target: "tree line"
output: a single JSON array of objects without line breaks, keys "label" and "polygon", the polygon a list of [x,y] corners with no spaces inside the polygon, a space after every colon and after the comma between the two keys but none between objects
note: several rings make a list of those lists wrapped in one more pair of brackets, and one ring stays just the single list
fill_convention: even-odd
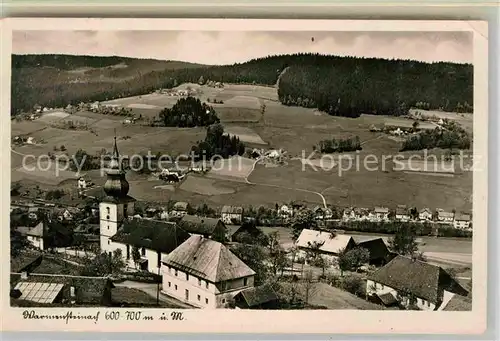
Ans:
[{"label": "tree line", "polygon": [[[426,63],[407,60],[387,60],[371,58],[343,57],[317,54],[300,53],[288,55],[270,56],[231,65],[218,66],[180,65],[159,70],[140,72],[119,82],[112,80],[81,83],[71,82],[56,69],[46,71],[45,66],[65,68],[72,64],[79,66],[116,64],[117,60],[98,59],[112,57],[89,57],[77,63],[71,60],[62,61],[69,56],[58,56],[57,62],[37,57],[13,57],[12,84],[12,113],[31,109],[36,102],[45,106],[58,107],[82,101],[101,101],[149,93],[159,88],[171,88],[185,82],[214,82],[278,85],[279,100],[284,104],[316,108],[332,115],[357,117],[362,113],[396,115],[405,114],[408,108],[424,102],[429,109],[452,111],[456,110],[472,112],[472,106],[464,103],[473,103],[472,64]],[[98,60],[89,63],[88,58]]]},{"label": "tree line", "polygon": [[451,149],[455,148],[460,149],[469,149],[472,144],[472,139],[469,133],[457,123],[452,121],[448,121],[443,124],[441,128],[437,128],[433,130],[425,130],[416,135],[412,135],[406,138],[402,146],[401,151],[416,150],[430,149],[434,148]]},{"label": "tree line", "polygon": [[321,152],[321,153],[348,152],[360,150],[362,149],[360,140],[359,135],[351,138],[339,139],[332,138],[332,139],[321,140],[315,148]]}]

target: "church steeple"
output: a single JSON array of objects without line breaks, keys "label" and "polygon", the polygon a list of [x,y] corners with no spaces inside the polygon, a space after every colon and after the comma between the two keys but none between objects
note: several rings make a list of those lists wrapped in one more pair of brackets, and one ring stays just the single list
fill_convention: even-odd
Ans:
[{"label": "church steeple", "polygon": [[116,134],[115,132],[113,151],[110,162],[108,166],[107,173],[107,180],[103,187],[104,190],[107,195],[115,198],[119,198],[127,196],[129,189],[129,184],[125,177],[125,172],[122,166],[122,161],[119,154],[116,139]]}]

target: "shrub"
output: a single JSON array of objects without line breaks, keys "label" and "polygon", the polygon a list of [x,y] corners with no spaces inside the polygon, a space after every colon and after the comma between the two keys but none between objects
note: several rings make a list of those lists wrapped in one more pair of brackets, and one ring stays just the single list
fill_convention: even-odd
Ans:
[{"label": "shrub", "polygon": [[357,296],[361,297],[365,297],[366,289],[366,283],[361,277],[353,275],[347,275],[349,276],[345,276],[342,280],[342,289],[347,291]]}]

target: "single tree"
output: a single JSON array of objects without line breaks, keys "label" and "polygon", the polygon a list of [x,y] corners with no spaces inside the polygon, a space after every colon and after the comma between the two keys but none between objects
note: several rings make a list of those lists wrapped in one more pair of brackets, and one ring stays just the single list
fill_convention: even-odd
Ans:
[{"label": "single tree", "polygon": [[292,240],[296,241],[303,229],[315,229],[317,226],[317,224],[314,213],[310,209],[303,208],[296,213],[293,217],[290,224],[292,229],[291,234],[292,232]]},{"label": "single tree", "polygon": [[137,246],[133,246],[131,254],[134,264],[137,270],[141,257],[141,255],[138,247]]},{"label": "single tree", "polygon": [[406,225],[402,225],[397,228],[397,231],[393,237],[389,239],[389,247],[391,251],[401,255],[412,256],[418,250],[418,246],[416,240],[416,233],[413,227]]},{"label": "single tree", "polygon": [[362,265],[367,263],[370,258],[370,254],[368,250],[364,248],[355,248],[351,250],[347,250],[343,249],[339,254],[338,258],[336,260],[337,265],[341,271],[341,275],[342,277],[345,271],[357,271]]}]

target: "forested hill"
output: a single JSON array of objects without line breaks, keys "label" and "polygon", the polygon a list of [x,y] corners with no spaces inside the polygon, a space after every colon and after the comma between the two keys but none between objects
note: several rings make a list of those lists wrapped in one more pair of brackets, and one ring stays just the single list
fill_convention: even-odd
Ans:
[{"label": "forested hill", "polygon": [[283,104],[316,107],[333,115],[354,116],[365,113],[398,115],[410,107],[419,106],[429,109],[440,109],[448,111],[472,111],[473,89],[473,66],[466,64],[438,63],[431,64],[412,61],[391,60],[328,56],[316,54],[295,54],[265,57],[238,64],[221,66],[206,66],[186,63],[135,59],[118,57],[32,56],[13,56],[12,102],[14,114],[17,110],[28,110],[36,103],[47,106],[60,106],[81,101],[102,100],[147,93],[155,89],[172,87],[181,83],[213,80],[228,83],[251,83],[267,85],[275,85],[280,76],[278,92],[279,98]]}]

